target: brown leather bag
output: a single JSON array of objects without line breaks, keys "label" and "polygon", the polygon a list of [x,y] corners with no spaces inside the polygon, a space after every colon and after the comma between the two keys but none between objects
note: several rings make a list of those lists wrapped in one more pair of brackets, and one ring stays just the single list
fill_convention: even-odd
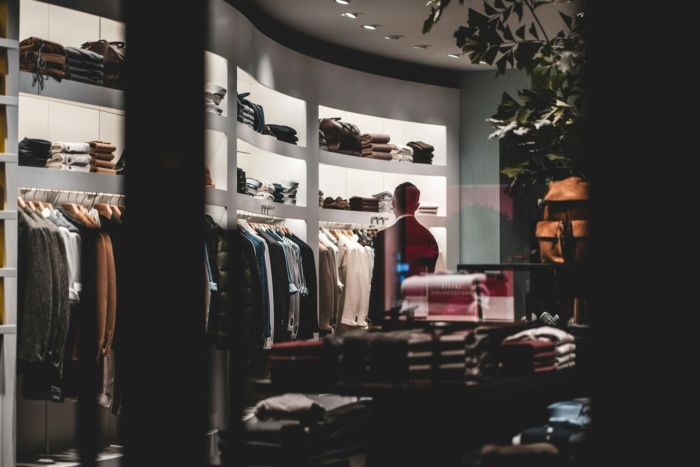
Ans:
[{"label": "brown leather bag", "polygon": [[329,151],[362,157],[361,132],[357,125],[348,122],[342,121],[338,118],[322,118],[319,122],[319,130],[323,132],[328,152]]},{"label": "brown leather bag", "polygon": [[546,193],[543,199],[544,211],[543,219],[548,220],[560,220],[589,219],[591,198],[590,191],[590,181],[579,177],[572,176],[564,179],[550,182]]},{"label": "brown leather bag", "polygon": [[540,251],[540,258],[542,262],[566,263],[587,261],[589,247],[589,240],[591,228],[590,220],[590,205],[591,201],[590,182],[580,177],[572,176],[561,180],[551,181],[542,202],[544,209],[543,219],[536,224],[536,236]]},{"label": "brown leather bag", "polygon": [[589,220],[543,220],[536,223],[536,236],[540,250],[540,258],[542,262],[565,263],[584,262],[588,259],[591,226]]},{"label": "brown leather bag", "polygon": [[103,77],[103,81],[104,85],[110,87],[123,88],[125,81],[126,46],[124,41],[108,41],[104,39],[96,41],[90,41],[86,42],[81,45],[81,49],[89,50],[104,57],[103,66],[104,66]]}]

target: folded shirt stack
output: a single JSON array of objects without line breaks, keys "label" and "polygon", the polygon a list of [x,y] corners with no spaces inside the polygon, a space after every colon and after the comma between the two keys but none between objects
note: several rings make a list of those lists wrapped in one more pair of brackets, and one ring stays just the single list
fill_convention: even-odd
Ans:
[{"label": "folded shirt stack", "polygon": [[205,111],[219,115],[222,115],[224,109],[221,103],[225,97],[227,89],[215,83],[207,82],[204,88],[204,97]]},{"label": "folded shirt stack", "polygon": [[98,85],[103,85],[104,71],[104,56],[90,50],[69,46],[65,46],[66,55],[65,59],[64,78],[66,79]]},{"label": "folded shirt stack", "polygon": [[413,149],[413,162],[416,163],[432,164],[434,147],[427,143],[420,141],[411,141],[406,144]]},{"label": "folded shirt stack", "polygon": [[116,175],[117,172],[115,168],[116,164],[115,157],[116,146],[109,142],[96,140],[88,141],[89,147],[89,154],[91,155],[90,168],[90,172]]},{"label": "folded shirt stack", "polygon": [[362,148],[361,153],[362,157],[385,160],[392,160],[392,156],[391,152],[394,147],[389,143],[390,139],[390,135],[382,133],[365,133],[361,135],[361,146]]},{"label": "folded shirt stack", "polygon": [[51,143],[49,151],[50,157],[46,162],[45,167],[50,169],[63,170],[70,170],[82,172],[90,172],[90,163],[93,157],[89,154],[90,148],[90,144],[86,142],[70,142],[56,141]]}]

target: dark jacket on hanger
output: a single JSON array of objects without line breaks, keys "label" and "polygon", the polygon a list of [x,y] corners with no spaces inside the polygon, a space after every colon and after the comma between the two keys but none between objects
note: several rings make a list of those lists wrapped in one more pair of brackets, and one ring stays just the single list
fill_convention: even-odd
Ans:
[{"label": "dark jacket on hanger", "polygon": [[226,340],[231,328],[230,319],[229,302],[231,298],[231,249],[226,231],[219,225],[209,215],[205,215],[206,242],[211,280],[216,286],[216,290],[212,290],[209,305],[206,338],[207,342],[215,344],[219,348],[227,348]]}]

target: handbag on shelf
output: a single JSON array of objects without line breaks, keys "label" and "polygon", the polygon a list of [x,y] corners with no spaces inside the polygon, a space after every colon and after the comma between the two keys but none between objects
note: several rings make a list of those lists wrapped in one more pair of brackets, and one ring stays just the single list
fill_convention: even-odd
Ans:
[{"label": "handbag on shelf", "polygon": [[547,191],[543,199],[544,213],[543,218],[546,220],[562,220],[589,219],[591,198],[590,193],[590,181],[579,177],[572,176],[561,180],[551,181],[548,185]]},{"label": "handbag on shelf", "polygon": [[586,220],[543,220],[536,223],[536,236],[540,250],[540,257],[542,262],[564,263],[583,262],[587,259],[589,252],[590,228],[590,221]]},{"label": "handbag on shelf", "polygon": [[536,236],[540,251],[540,261],[545,262],[566,263],[587,261],[589,247],[589,240],[591,228],[590,221],[590,206],[591,202],[590,181],[576,176],[572,176],[561,180],[554,180],[549,182],[546,192],[541,202],[544,208],[543,219],[536,224]]},{"label": "handbag on shelf", "polygon": [[105,86],[110,87],[123,88],[125,80],[126,43],[121,41],[108,41],[104,39],[96,41],[90,41],[86,42],[81,45],[81,49],[89,50],[103,56],[103,81]]}]

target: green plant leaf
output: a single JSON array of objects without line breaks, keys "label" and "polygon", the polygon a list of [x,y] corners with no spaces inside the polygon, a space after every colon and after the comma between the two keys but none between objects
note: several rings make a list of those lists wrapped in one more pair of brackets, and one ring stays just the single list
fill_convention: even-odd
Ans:
[{"label": "green plant leaf", "polygon": [[492,7],[489,3],[485,2],[484,3],[484,9],[485,13],[489,16],[497,15],[498,13],[498,11]]},{"label": "green plant leaf", "polygon": [[518,17],[519,21],[522,21],[523,13],[523,4],[520,2],[514,2],[512,7],[514,12],[515,12]]},{"label": "green plant leaf", "polygon": [[515,41],[515,38],[511,31],[509,27],[504,27],[503,30],[503,34],[505,39],[509,41]]},{"label": "green plant leaf", "polygon": [[[530,80],[530,88],[518,90],[517,99],[504,92],[495,112],[488,124],[499,130],[514,124],[516,128],[503,134],[499,132],[502,168],[500,172],[511,180],[505,191],[511,195],[572,174],[583,174],[589,171],[584,142],[585,110],[586,100],[585,75],[586,53],[584,16],[568,14],[557,10],[565,28],[550,39],[539,25],[538,12],[539,7],[556,8],[554,0],[482,0],[484,14],[469,7],[466,26],[457,28],[454,35],[458,45],[473,63],[482,61],[496,66],[496,78],[510,68],[524,69]],[[429,1],[431,15],[424,25],[425,30],[430,30],[440,17],[451,0]],[[532,19],[523,20],[525,8],[532,13]],[[464,0],[459,0],[460,5],[464,5]]]},{"label": "green plant leaf", "polygon": [[560,11],[559,10],[559,14],[563,21],[566,25],[569,31],[573,28],[573,17]]},{"label": "green plant leaf", "polygon": [[530,34],[537,39],[539,39],[539,36],[537,28],[535,24],[533,22],[530,26],[529,31]]}]

